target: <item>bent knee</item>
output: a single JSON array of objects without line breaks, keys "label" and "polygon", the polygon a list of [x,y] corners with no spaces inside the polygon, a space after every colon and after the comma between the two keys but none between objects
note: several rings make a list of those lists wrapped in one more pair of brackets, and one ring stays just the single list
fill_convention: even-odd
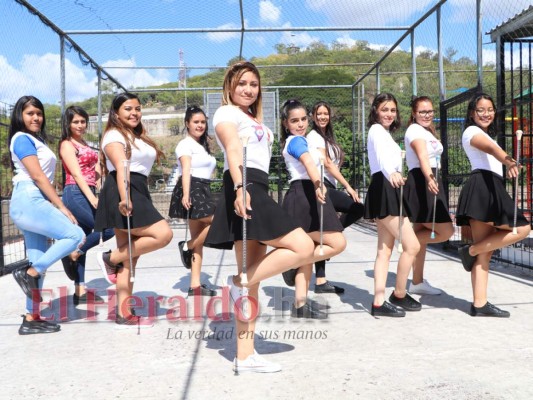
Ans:
[{"label": "bent knee", "polygon": [[528,225],[522,226],[517,229],[518,236],[520,237],[520,240],[528,236],[531,231],[531,227],[528,223]]}]

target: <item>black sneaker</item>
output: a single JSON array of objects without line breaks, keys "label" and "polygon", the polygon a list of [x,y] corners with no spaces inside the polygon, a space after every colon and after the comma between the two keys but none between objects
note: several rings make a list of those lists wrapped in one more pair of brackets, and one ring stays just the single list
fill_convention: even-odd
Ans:
[{"label": "black sneaker", "polygon": [[302,307],[297,308],[293,305],[291,311],[291,317],[299,318],[316,319],[327,319],[328,317],[327,313],[317,310],[312,308],[309,303],[305,303]]},{"label": "black sneaker", "polygon": [[194,288],[190,287],[188,290],[188,296],[196,296],[194,295],[203,296],[211,296],[211,297],[216,295],[216,290],[209,289],[205,284],[201,284],[200,286]]},{"label": "black sneaker", "polygon": [[77,261],[73,261],[69,256],[66,256],[61,259],[62,264],[65,272],[68,278],[72,281],[74,281],[78,279]]},{"label": "black sneaker", "polygon": [[476,260],[476,256],[471,256],[468,249],[472,246],[467,244],[463,246],[459,247],[458,251],[462,264],[464,268],[467,272],[471,272],[473,267]]},{"label": "black sneaker", "polygon": [[396,306],[400,307],[407,311],[420,311],[422,307],[420,302],[417,301],[413,298],[412,298],[407,291],[405,297],[401,298],[396,297],[394,293],[394,291],[389,298],[389,302]]},{"label": "black sneaker", "polygon": [[[23,268],[19,269],[13,271],[12,274],[14,278],[28,298],[33,301],[33,294],[35,290],[39,293],[39,282],[40,276],[34,277],[28,274],[27,272],[31,266],[31,264]],[[42,298],[39,296],[40,301],[42,302]]]},{"label": "black sneaker", "polygon": [[470,310],[470,315],[474,317],[478,316],[482,316],[502,318],[510,318],[510,313],[495,306],[488,302],[482,307],[475,307],[472,303]]},{"label": "black sneaker", "polygon": [[282,275],[285,282],[287,286],[294,287],[295,285],[295,279],[297,271],[297,269],[290,269],[290,270],[283,272]]},{"label": "black sneaker", "polygon": [[75,294],[73,296],[73,304],[75,305],[92,303],[103,303],[104,299],[92,291],[92,295],[89,295],[89,291],[88,291],[83,294],[79,296]]},{"label": "black sneaker", "polygon": [[52,333],[60,331],[60,325],[46,321],[39,319],[41,318],[36,318],[31,321],[27,320],[25,316],[23,316],[23,321],[18,331],[19,335],[27,335],[45,333]]},{"label": "black sneaker", "polygon": [[345,290],[344,288],[340,287],[334,285],[329,282],[326,282],[326,283],[318,285],[319,284],[315,284],[314,292],[317,294],[331,293],[338,294],[343,294]]},{"label": "black sneaker", "polygon": [[377,317],[381,316],[384,317],[405,317],[406,314],[405,311],[397,308],[393,305],[385,301],[382,305],[378,307],[379,306],[372,305],[371,310],[371,315]]},{"label": "black sneaker", "polygon": [[135,314],[134,310],[131,310],[131,314],[129,316],[125,317],[120,316],[117,314],[115,322],[117,328],[121,329],[134,328],[140,329],[145,328],[150,328],[154,326],[150,319],[141,317],[136,315]]},{"label": "black sneaker", "polygon": [[190,270],[192,266],[192,263],[193,253],[191,249],[185,250],[183,249],[185,242],[186,241],[180,241],[178,244],[180,254],[183,265],[185,267]]}]

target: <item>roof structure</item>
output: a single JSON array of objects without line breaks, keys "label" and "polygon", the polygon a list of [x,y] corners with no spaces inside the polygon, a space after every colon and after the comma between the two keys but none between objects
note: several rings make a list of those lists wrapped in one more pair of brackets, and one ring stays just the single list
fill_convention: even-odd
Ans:
[{"label": "roof structure", "polygon": [[505,41],[511,41],[515,39],[521,39],[533,37],[533,4],[530,7],[515,15],[488,32],[493,42],[496,42],[497,38],[499,37]]}]

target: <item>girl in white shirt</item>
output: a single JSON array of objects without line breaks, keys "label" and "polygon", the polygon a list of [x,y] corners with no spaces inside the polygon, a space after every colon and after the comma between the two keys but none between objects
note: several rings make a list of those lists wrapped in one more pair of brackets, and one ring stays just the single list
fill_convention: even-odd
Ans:
[{"label": "girl in white shirt", "polygon": [[179,142],[176,148],[176,155],[180,177],[173,191],[169,211],[169,217],[174,218],[188,219],[191,236],[187,244],[188,250],[184,250],[185,241],[180,241],[178,245],[183,265],[191,270],[190,286],[187,295],[215,296],[216,292],[200,282],[204,242],[210,227],[215,208],[215,204],[211,196],[210,183],[216,164],[216,160],[211,154],[208,141],[207,119],[203,110],[197,106],[189,106],[185,114],[185,126],[188,136]]},{"label": "girl in white shirt", "polygon": [[[383,93],[377,95],[372,104],[368,122],[369,129],[367,146],[369,162],[372,176],[371,181],[365,201],[365,218],[375,220],[377,225],[378,237],[377,253],[374,268],[374,299],[371,310],[372,316],[397,317],[405,317],[405,311],[417,311],[421,310],[421,304],[412,298],[406,291],[407,280],[415,257],[419,250],[420,246],[408,218],[400,216],[399,205],[401,200],[399,187],[404,184],[400,146],[393,140],[391,133],[400,127],[401,123],[396,100],[392,94]],[[396,238],[399,238],[399,218],[402,218],[402,242],[403,250],[398,261],[395,289],[389,298],[390,303],[385,300],[385,289],[390,259]],[[405,214],[407,205],[404,201],[403,208]]]},{"label": "girl in white shirt", "polygon": [[[268,176],[273,138],[272,131],[262,123],[262,103],[260,77],[258,70],[252,63],[241,61],[229,67],[225,74],[223,86],[223,105],[216,111],[213,121],[217,140],[224,152],[225,164],[223,195],[217,204],[214,217],[205,244],[217,248],[230,249],[235,245],[238,275],[228,277],[227,281],[234,306],[236,326],[237,353],[234,362],[234,370],[238,372],[276,372],[281,370],[281,365],[266,360],[254,351],[255,322],[257,315],[259,282],[297,266],[309,263],[313,256],[315,247],[312,240],[268,194]],[[243,254],[242,228],[243,218],[247,226],[247,271],[249,297],[243,297],[241,278]],[[243,187],[243,146],[239,138],[244,135],[249,137],[247,155],[247,187]],[[242,309],[247,303],[253,303],[251,316]],[[243,205],[243,194],[245,190],[247,203]],[[267,253],[267,246],[272,247],[271,251]]]},{"label": "girl in white shirt", "polygon": [[496,108],[492,99],[489,95],[482,93],[477,95],[469,102],[462,141],[463,147],[471,163],[472,173],[460,193],[456,215],[457,226],[470,225],[474,243],[459,247],[459,253],[464,269],[472,274],[473,300],[470,310],[470,316],[510,317],[510,313],[500,309],[487,301],[487,290],[490,259],[494,250],[513,244],[527,237],[531,229],[530,224],[519,210],[517,214],[517,235],[512,234],[514,222],[514,202],[506,191],[502,174],[503,164],[507,169],[507,175],[510,179],[518,177],[517,162],[504,151],[493,138]]},{"label": "girl in white shirt", "polygon": [[[320,242],[320,213],[322,208],[323,216],[323,255],[316,258],[315,262],[331,258],[344,250],[346,242],[342,232],[343,228],[336,213],[332,202],[327,193],[327,188],[321,184],[320,172],[322,153],[316,148],[310,147],[305,136],[307,131],[308,123],[308,114],[303,104],[296,100],[288,100],[282,107],[280,115],[281,123],[283,155],[287,169],[290,175],[290,185],[283,202],[283,207],[306,232],[318,247]],[[284,273],[284,278],[287,284],[295,286],[295,304],[292,310],[293,317],[323,319],[327,316],[318,310],[314,310],[306,301],[308,288],[313,266],[309,264]]]},{"label": "girl in white shirt", "polygon": [[[443,150],[443,146],[435,136],[436,132],[433,122],[434,111],[431,99],[425,96],[421,96],[412,100],[409,125],[404,138],[406,153],[406,160],[409,172],[404,191],[404,198],[409,206],[410,213],[409,217],[420,244],[420,250],[415,259],[413,266],[413,277],[409,289],[410,293],[422,295],[439,295],[443,291],[430,285],[423,276],[427,244],[444,242],[450,238],[453,233],[453,227],[449,213],[441,175],[437,183],[436,179],[437,157],[440,159]],[[435,196],[437,196],[436,202],[434,231],[436,237],[431,240],[431,234],[433,227],[433,219]]]},{"label": "girl in white shirt", "polygon": [[[142,114],[140,100],[134,93],[120,93],[113,99],[105,132],[101,144],[101,153],[109,172],[100,194],[95,221],[95,230],[100,231],[106,228],[114,228],[117,248],[112,251],[97,253],[97,259],[107,281],[111,284],[116,283],[117,297],[117,313],[115,322],[120,327],[128,327],[152,326],[150,322],[135,315],[134,309],[126,304],[133,291],[133,285],[130,281],[130,269],[135,268],[140,256],[166,246],[171,240],[173,235],[169,225],[153,205],[148,189],[147,178],[153,164],[163,154],[149,137],[141,121]],[[127,199],[123,164],[124,160],[130,160],[129,199]],[[130,217],[132,252],[131,256],[133,264],[129,266],[127,216]]]},{"label": "girl in white shirt", "polygon": [[[319,101],[312,107],[312,129],[306,136],[309,146],[318,149],[325,161],[325,184],[328,190],[328,194],[335,210],[340,213],[340,220],[344,229],[362,217],[364,213],[364,206],[360,200],[358,194],[341,174],[340,169],[344,159],[344,151],[336,141],[331,120],[332,116],[332,111],[330,105],[323,101]],[[327,293],[335,293],[340,294],[344,293],[344,288],[331,284],[326,278],[326,260],[322,260],[315,262],[315,270],[316,280],[314,292],[318,294]],[[337,181],[345,188],[345,191],[337,190]]]}]

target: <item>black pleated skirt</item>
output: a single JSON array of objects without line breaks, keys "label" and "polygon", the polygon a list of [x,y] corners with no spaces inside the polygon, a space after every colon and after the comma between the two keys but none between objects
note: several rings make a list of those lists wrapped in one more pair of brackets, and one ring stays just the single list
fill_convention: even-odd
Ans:
[{"label": "black pleated skirt", "polygon": [[[120,213],[118,207],[120,200],[116,177],[116,171],[112,171],[107,177],[103,187],[99,195],[98,207],[96,211],[95,224],[95,231],[101,231],[107,228],[127,229],[127,218]],[[132,201],[133,209],[130,219],[130,227],[133,228],[148,226],[164,219],[154,206],[148,188],[147,181],[147,177],[138,173],[130,172],[130,197]]]},{"label": "black pleated skirt", "polygon": [[[381,171],[372,175],[370,184],[365,201],[365,219],[382,219],[391,216],[399,216],[400,214],[399,204],[400,200],[400,188],[395,189],[385,177]],[[402,214],[405,216],[409,215],[408,205],[404,200]]]},{"label": "black pleated skirt", "polygon": [[[314,232],[320,230],[320,211],[321,205],[317,200],[315,186],[311,180],[297,180],[290,183],[290,187],[285,196],[282,207],[288,214],[292,216],[295,222],[307,232]],[[343,229],[332,202],[326,192],[326,202],[323,206],[323,232],[341,232]]]},{"label": "black pleated skirt", "polygon": [[[272,240],[285,235],[298,228],[292,217],[268,195],[268,174],[258,169],[247,168],[247,189],[251,199],[251,219],[247,221],[247,240],[256,240],[262,242]],[[235,241],[242,240],[242,218],[236,215],[234,211],[234,205],[235,197],[234,184],[229,171],[225,171],[223,178],[223,194],[216,206],[212,224],[205,242],[205,246],[220,249],[232,249]]]},{"label": "black pleated skirt", "polygon": [[213,215],[215,208],[215,204],[212,198],[210,187],[210,180],[191,176],[190,198],[192,205],[189,211],[185,209],[182,204],[183,192],[182,177],[180,177],[173,191],[169,209],[169,217],[176,218],[186,219],[189,212],[189,219],[199,219]]},{"label": "black pleated skirt", "polygon": [[[469,219],[474,219],[483,222],[492,222],[496,226],[507,225],[514,226],[514,201],[506,191],[503,178],[497,174],[490,171],[477,169],[473,171],[470,177],[462,189],[459,197],[456,215],[456,225],[460,226],[469,225]],[[517,226],[524,226],[530,224],[519,209],[517,215]]]},{"label": "black pleated skirt", "polygon": [[[434,201],[435,195],[428,190],[425,178],[420,168],[415,168],[409,171],[408,178],[404,190],[404,200],[409,206],[409,218],[412,223],[431,223],[433,220]],[[448,207],[440,174],[438,180],[439,192],[437,196],[435,215],[435,223],[446,223],[452,221],[448,211]],[[434,176],[436,173],[436,169],[432,169]]]}]

